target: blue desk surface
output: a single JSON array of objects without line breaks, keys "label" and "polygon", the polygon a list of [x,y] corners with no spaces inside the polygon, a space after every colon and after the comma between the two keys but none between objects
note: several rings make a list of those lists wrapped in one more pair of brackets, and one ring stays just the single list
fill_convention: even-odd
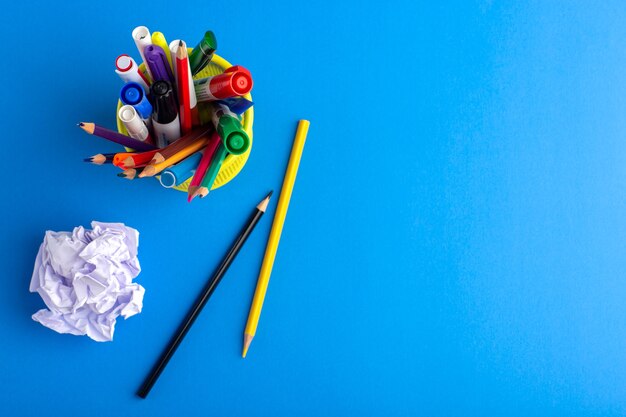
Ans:
[{"label": "blue desk surface", "polygon": [[[407,0],[384,2],[172,2],[8,3],[0,16],[3,137],[2,253],[0,415],[48,416],[173,415],[236,416],[315,416],[624,415],[626,411],[626,47],[626,8],[623,3],[489,1],[417,2]],[[162,189],[156,181],[127,181],[115,177],[113,168],[83,164],[82,157],[119,148],[83,133],[74,124],[90,120],[113,127],[116,96],[121,83],[112,69],[118,53],[137,54],[129,32],[140,23],[194,45],[209,27],[218,35],[220,55],[249,68],[255,77],[254,149],[246,168],[234,181],[205,200],[187,204],[182,193]],[[34,259],[45,230],[67,230],[94,220],[123,222],[140,230],[141,283],[147,289],[143,314],[118,323],[114,342],[98,344],[86,338],[55,334],[30,319],[44,303],[27,289]],[[308,118],[312,123],[258,332],[246,361],[240,358],[243,329],[275,207],[275,201],[146,401],[133,395],[253,207],[269,189],[279,190],[298,118]]]}]

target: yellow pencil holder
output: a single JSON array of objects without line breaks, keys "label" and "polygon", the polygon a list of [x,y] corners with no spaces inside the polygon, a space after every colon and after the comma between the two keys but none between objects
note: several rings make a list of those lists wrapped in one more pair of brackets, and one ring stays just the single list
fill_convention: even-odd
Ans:
[{"label": "yellow pencil holder", "polygon": [[[226,157],[211,189],[215,189],[224,185],[233,179],[242,169],[248,160],[250,152],[252,148],[253,136],[253,128],[254,111],[252,105],[242,116],[242,127],[247,133],[250,139],[250,145],[248,149],[245,153],[238,155],[234,155],[230,154]],[[215,54],[209,64],[193,78],[198,79],[220,74],[226,69],[232,66],[227,60]],[[124,105],[119,99],[116,112],[117,129],[120,134],[128,135],[126,128],[118,116],[119,109]],[[191,178],[173,188],[180,191],[187,192]],[[244,97],[252,102],[252,96],[248,93]],[[141,71],[145,71],[145,64],[141,63],[140,68]],[[200,111],[201,121],[211,123],[211,120],[204,120]],[[193,48],[188,48],[190,54]],[[200,102],[197,106],[201,106]]]}]

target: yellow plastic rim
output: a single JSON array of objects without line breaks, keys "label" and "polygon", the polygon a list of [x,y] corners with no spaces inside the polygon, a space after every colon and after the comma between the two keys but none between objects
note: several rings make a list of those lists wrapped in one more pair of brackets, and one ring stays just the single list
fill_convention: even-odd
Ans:
[{"label": "yellow plastic rim", "polygon": [[[250,140],[250,145],[247,151],[240,155],[233,155],[229,154],[225,159],[213,185],[211,189],[214,190],[224,185],[233,179],[242,170],[248,159],[252,148],[253,138],[253,129],[254,111],[252,105],[242,116],[242,126],[249,136]],[[221,74],[225,69],[233,66],[223,58],[215,54],[210,64],[194,77],[194,79],[204,78],[209,76]],[[116,114],[117,127],[118,132],[127,135],[127,130],[117,115],[123,104],[119,99]],[[183,183],[172,188],[180,191],[187,192],[191,178]],[[251,94],[247,93],[244,97],[252,102]],[[144,64],[142,63],[139,68],[144,71]],[[190,54],[192,49],[189,49]]]}]

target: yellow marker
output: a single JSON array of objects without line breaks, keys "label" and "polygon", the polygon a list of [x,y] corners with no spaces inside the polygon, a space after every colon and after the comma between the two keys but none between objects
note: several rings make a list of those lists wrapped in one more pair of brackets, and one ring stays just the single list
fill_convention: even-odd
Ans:
[{"label": "yellow marker", "polygon": [[298,126],[283,183],[265,253],[263,261],[259,275],[244,334],[244,341],[242,357],[245,358],[248,350],[256,331],[275,258],[291,196],[310,123],[306,120],[300,120]]},{"label": "yellow marker", "polygon": [[170,55],[170,50],[167,42],[162,32],[153,32],[151,39],[153,44],[158,46],[162,48],[169,63],[170,69],[174,72],[174,67],[172,63],[172,59]]}]

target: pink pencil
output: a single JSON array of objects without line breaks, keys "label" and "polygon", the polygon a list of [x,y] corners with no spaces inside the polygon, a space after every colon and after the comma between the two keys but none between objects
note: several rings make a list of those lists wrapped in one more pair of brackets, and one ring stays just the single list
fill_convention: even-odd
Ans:
[{"label": "pink pencil", "polygon": [[199,187],[204,177],[214,155],[221,141],[221,140],[217,132],[214,132],[209,141],[206,147],[202,157],[196,169],[193,177],[188,188],[188,202],[190,202],[193,198],[194,193]]}]

